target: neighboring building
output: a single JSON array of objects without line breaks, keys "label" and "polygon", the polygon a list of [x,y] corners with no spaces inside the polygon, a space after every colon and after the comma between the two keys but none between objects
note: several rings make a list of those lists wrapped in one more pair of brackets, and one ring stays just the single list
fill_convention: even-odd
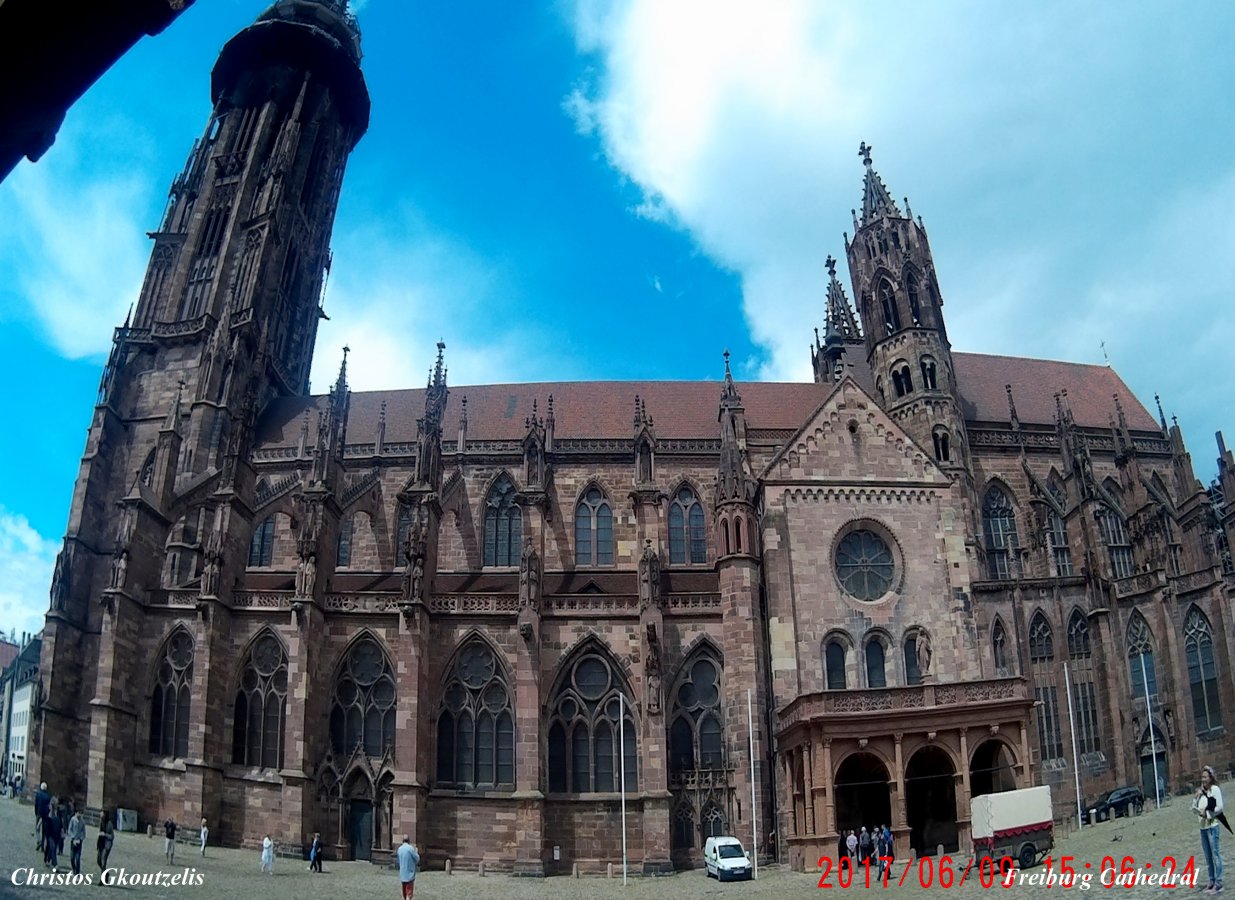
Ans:
[{"label": "neighboring building", "polygon": [[319,830],[339,855],[388,859],[397,834],[412,834],[431,866],[448,858],[535,874],[601,867],[620,855],[619,790],[626,781],[630,858],[646,872],[692,864],[707,834],[758,835],[799,868],[834,850],[841,829],[891,822],[902,854],[968,846],[970,796],[1045,780],[1062,816],[1073,802],[1069,684],[1085,793],[1142,780],[1155,755],[1172,790],[1185,788],[1200,761],[1235,757],[1223,722],[1235,713],[1223,550],[1234,538],[1235,459],[1224,452],[1220,484],[1207,493],[1196,480],[1178,429],[1154,418],[1109,367],[953,352],[945,331],[941,290],[923,224],[898,210],[866,155],[863,207],[847,252],[857,313],[832,270],[813,384],[734,383],[727,364],[721,382],[609,382],[447,387],[442,346],[426,389],[350,393],[344,363],[328,396],[306,394],[322,279],[343,167],[369,120],[355,24],[339,1],[285,0],[226,45],[212,76],[213,113],[173,190],[133,319],[119,329],[103,377],[52,589],[41,658],[48,690],[31,734],[32,772],[85,772],[89,807],[135,807],[146,820],[209,818],[225,843],[302,842]]},{"label": "neighboring building", "polygon": [[23,639],[23,645],[7,645],[18,649],[18,653],[0,674],[0,694],[3,698],[3,711],[0,717],[0,733],[3,737],[4,757],[0,769],[0,776],[7,778],[21,775],[26,781],[31,726],[40,700],[39,666],[41,650],[41,636]]}]

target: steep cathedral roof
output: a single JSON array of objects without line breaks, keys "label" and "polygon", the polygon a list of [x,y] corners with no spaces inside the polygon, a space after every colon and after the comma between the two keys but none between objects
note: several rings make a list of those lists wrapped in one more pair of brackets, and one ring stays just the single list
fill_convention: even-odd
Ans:
[{"label": "steep cathedral roof", "polygon": [[[466,396],[468,440],[522,440],[535,403],[542,416],[552,394],[559,438],[628,438],[632,435],[631,410],[636,394],[642,399],[662,438],[717,438],[717,412],[723,384],[718,381],[577,381],[536,383],[451,386],[442,428],[448,440],[458,423]],[[1066,389],[1076,422],[1083,427],[1107,429],[1116,395],[1123,405],[1131,429],[1157,432],[1160,426],[1113,369],[1104,366],[969,353],[953,353],[967,422],[1008,422],[1006,385],[1011,384],[1022,423],[1054,425],[1055,393]],[[833,389],[833,384],[756,382],[738,384],[749,430],[797,430]],[[373,440],[385,404],[385,444],[415,441],[417,420],[424,413],[424,388],[352,393],[347,434],[356,443]],[[306,411],[314,411],[309,417],[310,434],[316,429],[316,410],[326,408],[327,396],[279,399],[267,410],[258,428],[257,448],[295,447]],[[863,360],[853,369],[854,378],[870,393],[874,382]]]}]

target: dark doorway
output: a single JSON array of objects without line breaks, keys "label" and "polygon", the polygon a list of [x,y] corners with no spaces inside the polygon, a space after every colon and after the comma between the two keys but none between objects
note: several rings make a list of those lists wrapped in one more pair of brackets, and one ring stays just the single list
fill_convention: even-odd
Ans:
[{"label": "dark doorway", "polygon": [[927,746],[917,751],[909,761],[906,770],[906,808],[911,847],[919,857],[934,855],[938,845],[943,845],[946,852],[957,852],[959,848],[955,787],[955,770],[948,754],[940,748]]},{"label": "dark doorway", "polygon": [[857,833],[864,826],[869,829],[882,824],[892,825],[888,770],[877,757],[869,753],[857,753],[846,758],[839,767],[834,784],[836,796],[835,816],[838,833],[845,835],[850,828]]},{"label": "dark doorway", "polygon": [[1152,743],[1149,728],[1144,731],[1139,749],[1143,793],[1147,801],[1156,797],[1155,786],[1155,750],[1158,784],[1164,798],[1169,780],[1167,745],[1161,732],[1156,726],[1152,726]]},{"label": "dark doorway", "polygon": [[998,740],[985,740],[974,752],[970,769],[970,785],[972,797],[1012,790],[1016,788],[1013,756],[1006,744]]},{"label": "dark doorway", "polygon": [[373,837],[373,804],[367,800],[351,800],[349,805],[348,834],[353,860],[370,860],[372,855]]}]

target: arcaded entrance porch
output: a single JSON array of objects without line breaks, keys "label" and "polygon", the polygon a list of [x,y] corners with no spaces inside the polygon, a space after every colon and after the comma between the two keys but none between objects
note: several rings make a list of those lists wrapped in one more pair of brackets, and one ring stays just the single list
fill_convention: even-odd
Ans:
[{"label": "arcaded entrance porch", "polygon": [[1029,785],[1028,713],[1033,706],[1022,678],[1007,678],[974,683],[822,692],[801,697],[780,710],[776,774],[780,814],[778,828],[788,852],[783,857],[796,869],[814,870],[821,856],[835,856],[846,831],[891,824],[896,857],[934,855],[941,844],[947,853],[966,852],[970,847],[969,805],[975,789],[970,777],[977,776],[977,794]]}]

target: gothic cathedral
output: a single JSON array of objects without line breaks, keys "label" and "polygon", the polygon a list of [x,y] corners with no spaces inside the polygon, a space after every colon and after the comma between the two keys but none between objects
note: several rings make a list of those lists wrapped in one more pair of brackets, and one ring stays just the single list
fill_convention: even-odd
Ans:
[{"label": "gothic cathedral", "polygon": [[225,45],[212,74],[213,113],[173,186],[134,315],[116,330],[88,435],[47,613],[31,771],[91,810],[134,808],[144,821],[210,819],[223,843],[251,846],[267,833],[293,847],[320,831],[335,857],[388,860],[400,834],[412,834],[432,867],[447,860],[540,876],[620,859],[619,799],[625,792],[631,860],[651,874],[692,865],[708,835],[758,836],[760,852],[808,869],[848,829],[890,823],[902,851],[968,850],[971,797],[1038,783],[1054,787],[1056,816],[1072,813],[1076,768],[1086,797],[1121,784],[1184,791],[1202,760],[1228,770],[1235,762],[1231,597],[1235,595],[1235,456],[1220,445],[1219,480],[1207,490],[1196,478],[1178,427],[1150,414],[1110,367],[954,352],[946,334],[942,292],[923,222],[894,203],[863,144],[863,203],[845,244],[854,308],[830,258],[823,333],[813,344],[814,383],[735,383],[726,360],[721,381],[447,386],[443,345],[425,390],[349,391],[346,355],[328,395],[307,392],[331,231],[347,158],[369,124],[357,26],[342,0],[282,0]]}]

